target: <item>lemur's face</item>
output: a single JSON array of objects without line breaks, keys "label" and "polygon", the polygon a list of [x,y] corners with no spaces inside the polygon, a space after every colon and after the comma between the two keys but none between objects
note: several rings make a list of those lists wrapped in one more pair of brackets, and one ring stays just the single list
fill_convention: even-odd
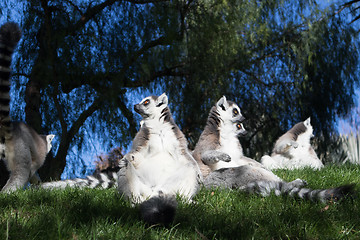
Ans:
[{"label": "lemur's face", "polygon": [[219,114],[221,119],[225,122],[229,121],[233,123],[237,122],[241,122],[245,120],[245,119],[241,113],[240,109],[238,106],[238,105],[231,101],[227,101],[225,96],[223,96],[216,104],[217,111]]},{"label": "lemur's face", "polygon": [[244,127],[242,123],[239,121],[238,121],[234,123],[236,135],[239,136],[243,136],[247,134],[247,132]]},{"label": "lemur's face", "polygon": [[157,96],[150,96],[145,98],[139,103],[135,105],[134,104],[134,108],[135,112],[139,113],[144,119],[148,119],[146,118],[152,119],[156,117],[161,115],[163,109],[167,107],[168,103],[168,99],[165,93],[161,94],[163,95]]}]

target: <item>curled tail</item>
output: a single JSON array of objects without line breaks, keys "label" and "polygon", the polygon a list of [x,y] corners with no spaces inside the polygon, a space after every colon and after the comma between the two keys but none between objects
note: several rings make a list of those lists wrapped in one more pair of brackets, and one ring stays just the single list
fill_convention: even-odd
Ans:
[{"label": "curled tail", "polygon": [[110,172],[106,173],[101,173],[88,176],[85,178],[79,178],[63,180],[58,181],[46,182],[40,184],[39,186],[40,188],[49,189],[65,189],[66,187],[79,188],[100,188],[107,189],[117,185],[117,176],[116,172]]},{"label": "curled tail", "polygon": [[12,60],[12,56],[15,48],[21,37],[21,31],[19,27],[16,23],[9,22],[4,24],[0,27],[0,110],[1,134],[1,142],[4,143],[5,139],[3,138],[10,134],[11,124],[9,112],[10,112],[10,94],[9,96],[10,88],[10,77],[11,71],[10,67]]},{"label": "curled tail", "polygon": [[205,179],[203,184],[207,188],[217,187],[237,189],[250,193],[256,193],[264,196],[268,196],[273,192],[277,195],[287,195],[315,201],[327,202],[331,200],[335,201],[339,200],[347,195],[354,195],[354,184],[346,185],[334,188],[314,190],[303,187],[308,184],[304,180],[298,179],[291,182],[287,182],[283,181],[277,176],[270,171],[263,168],[245,165],[241,167],[220,169],[213,172]]},{"label": "curled tail", "polygon": [[172,223],[174,219],[177,207],[176,197],[172,196],[155,196],[157,197],[153,197],[146,201],[140,204],[140,208],[139,206],[141,216],[144,221],[150,225],[161,224],[166,226]]},{"label": "curled tail", "polygon": [[298,179],[292,182],[264,181],[255,181],[248,184],[241,189],[245,191],[251,193],[257,193],[263,196],[268,196],[272,191],[277,195],[287,195],[313,201],[319,201],[324,202],[333,201],[337,201],[347,196],[352,196],[354,193],[354,184],[351,184],[333,188],[325,189],[319,189],[313,190],[308,188],[304,188],[302,182],[304,183],[304,181]]}]

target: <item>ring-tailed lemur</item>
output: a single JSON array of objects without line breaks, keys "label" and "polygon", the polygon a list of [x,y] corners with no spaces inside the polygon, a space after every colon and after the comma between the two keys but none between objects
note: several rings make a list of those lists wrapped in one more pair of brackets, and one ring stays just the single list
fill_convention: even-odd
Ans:
[{"label": "ring-tailed lemur", "polygon": [[10,177],[1,191],[10,192],[23,187],[29,182],[38,182],[40,178],[34,173],[43,165],[45,158],[51,147],[51,141],[55,135],[39,135],[29,126],[24,123],[18,122],[11,122],[10,117],[10,97],[9,93],[10,89],[10,67],[13,53],[16,46],[21,37],[21,31],[17,24],[9,22],[1,26],[0,31],[0,125],[0,150],[1,158],[5,161],[7,168],[10,172]]},{"label": "ring-tailed lemur", "polygon": [[[238,166],[224,167],[214,169],[204,180],[204,186],[209,188],[214,187],[236,188],[248,192],[254,192],[267,197],[273,190],[276,195],[283,194],[288,194],[292,196],[297,196],[305,199],[325,201],[332,199],[339,199],[352,191],[352,185],[349,185],[336,188],[321,190],[314,190],[301,188],[307,183],[299,178],[291,182],[286,182],[267,169],[260,163],[255,164],[247,158],[250,162],[246,164],[241,160]],[[233,157],[239,157],[239,152],[243,153],[238,139],[234,135],[243,133],[243,129],[238,116],[231,114],[236,108],[239,113],[239,107],[234,103],[228,101],[223,97],[217,103],[215,107],[210,112],[207,124],[203,134],[204,136],[200,138],[195,148],[196,156],[205,163],[214,158],[216,160],[212,162],[220,161],[224,159],[229,162],[237,163]]]},{"label": "ring-tailed lemur", "polygon": [[238,139],[238,134],[245,134],[246,132],[241,122],[244,120],[239,107],[232,101],[227,101],[225,95],[211,108],[206,125],[197,143],[193,152],[193,155],[199,165],[204,178],[212,171],[223,168],[235,167],[243,165],[262,166],[259,162],[244,156],[242,147]]},{"label": "ring-tailed lemur", "polygon": [[174,121],[168,106],[168,97],[164,94],[157,96],[151,96],[147,97],[134,106],[135,111],[142,116],[141,126],[133,141],[132,147],[129,153],[125,155],[122,161],[122,167],[118,173],[118,188],[119,192],[128,198],[134,204],[140,204],[140,212],[145,222],[152,224],[160,223],[165,225],[173,220],[176,208],[176,201],[175,196],[177,195],[189,201],[197,192],[201,178],[201,174],[198,166],[188,149],[186,139],[181,131]]},{"label": "ring-tailed lemur", "polygon": [[304,121],[300,122],[295,125],[287,132],[279,138],[276,142],[272,152],[271,156],[266,155],[261,158],[261,162],[266,168],[271,169],[297,169],[306,167],[310,167],[314,169],[319,169],[324,166],[320,159],[317,156],[313,148],[310,143],[310,140],[313,135],[313,128],[310,122],[310,117]]}]

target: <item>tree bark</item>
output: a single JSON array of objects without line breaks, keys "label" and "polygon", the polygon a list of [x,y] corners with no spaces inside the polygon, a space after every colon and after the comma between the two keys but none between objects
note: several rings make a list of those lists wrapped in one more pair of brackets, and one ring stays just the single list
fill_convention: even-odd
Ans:
[{"label": "tree bark", "polygon": [[39,84],[38,84],[34,81],[30,79],[28,83],[26,84],[25,97],[25,104],[26,102],[25,111],[26,116],[25,119],[26,123],[30,126],[35,129],[36,132],[41,133],[42,133],[42,129],[41,126],[42,122],[42,118],[40,112],[41,98]]}]

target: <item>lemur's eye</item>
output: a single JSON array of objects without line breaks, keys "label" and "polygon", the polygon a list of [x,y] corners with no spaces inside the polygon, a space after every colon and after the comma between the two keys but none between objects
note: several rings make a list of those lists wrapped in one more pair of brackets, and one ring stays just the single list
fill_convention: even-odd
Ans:
[{"label": "lemur's eye", "polygon": [[237,129],[242,129],[242,125],[239,123],[236,124]]},{"label": "lemur's eye", "polygon": [[148,100],[145,100],[143,104],[146,106],[147,105],[151,102],[147,99]]},{"label": "lemur's eye", "polygon": [[233,110],[233,113],[235,116],[239,114],[239,112],[235,107]]}]

